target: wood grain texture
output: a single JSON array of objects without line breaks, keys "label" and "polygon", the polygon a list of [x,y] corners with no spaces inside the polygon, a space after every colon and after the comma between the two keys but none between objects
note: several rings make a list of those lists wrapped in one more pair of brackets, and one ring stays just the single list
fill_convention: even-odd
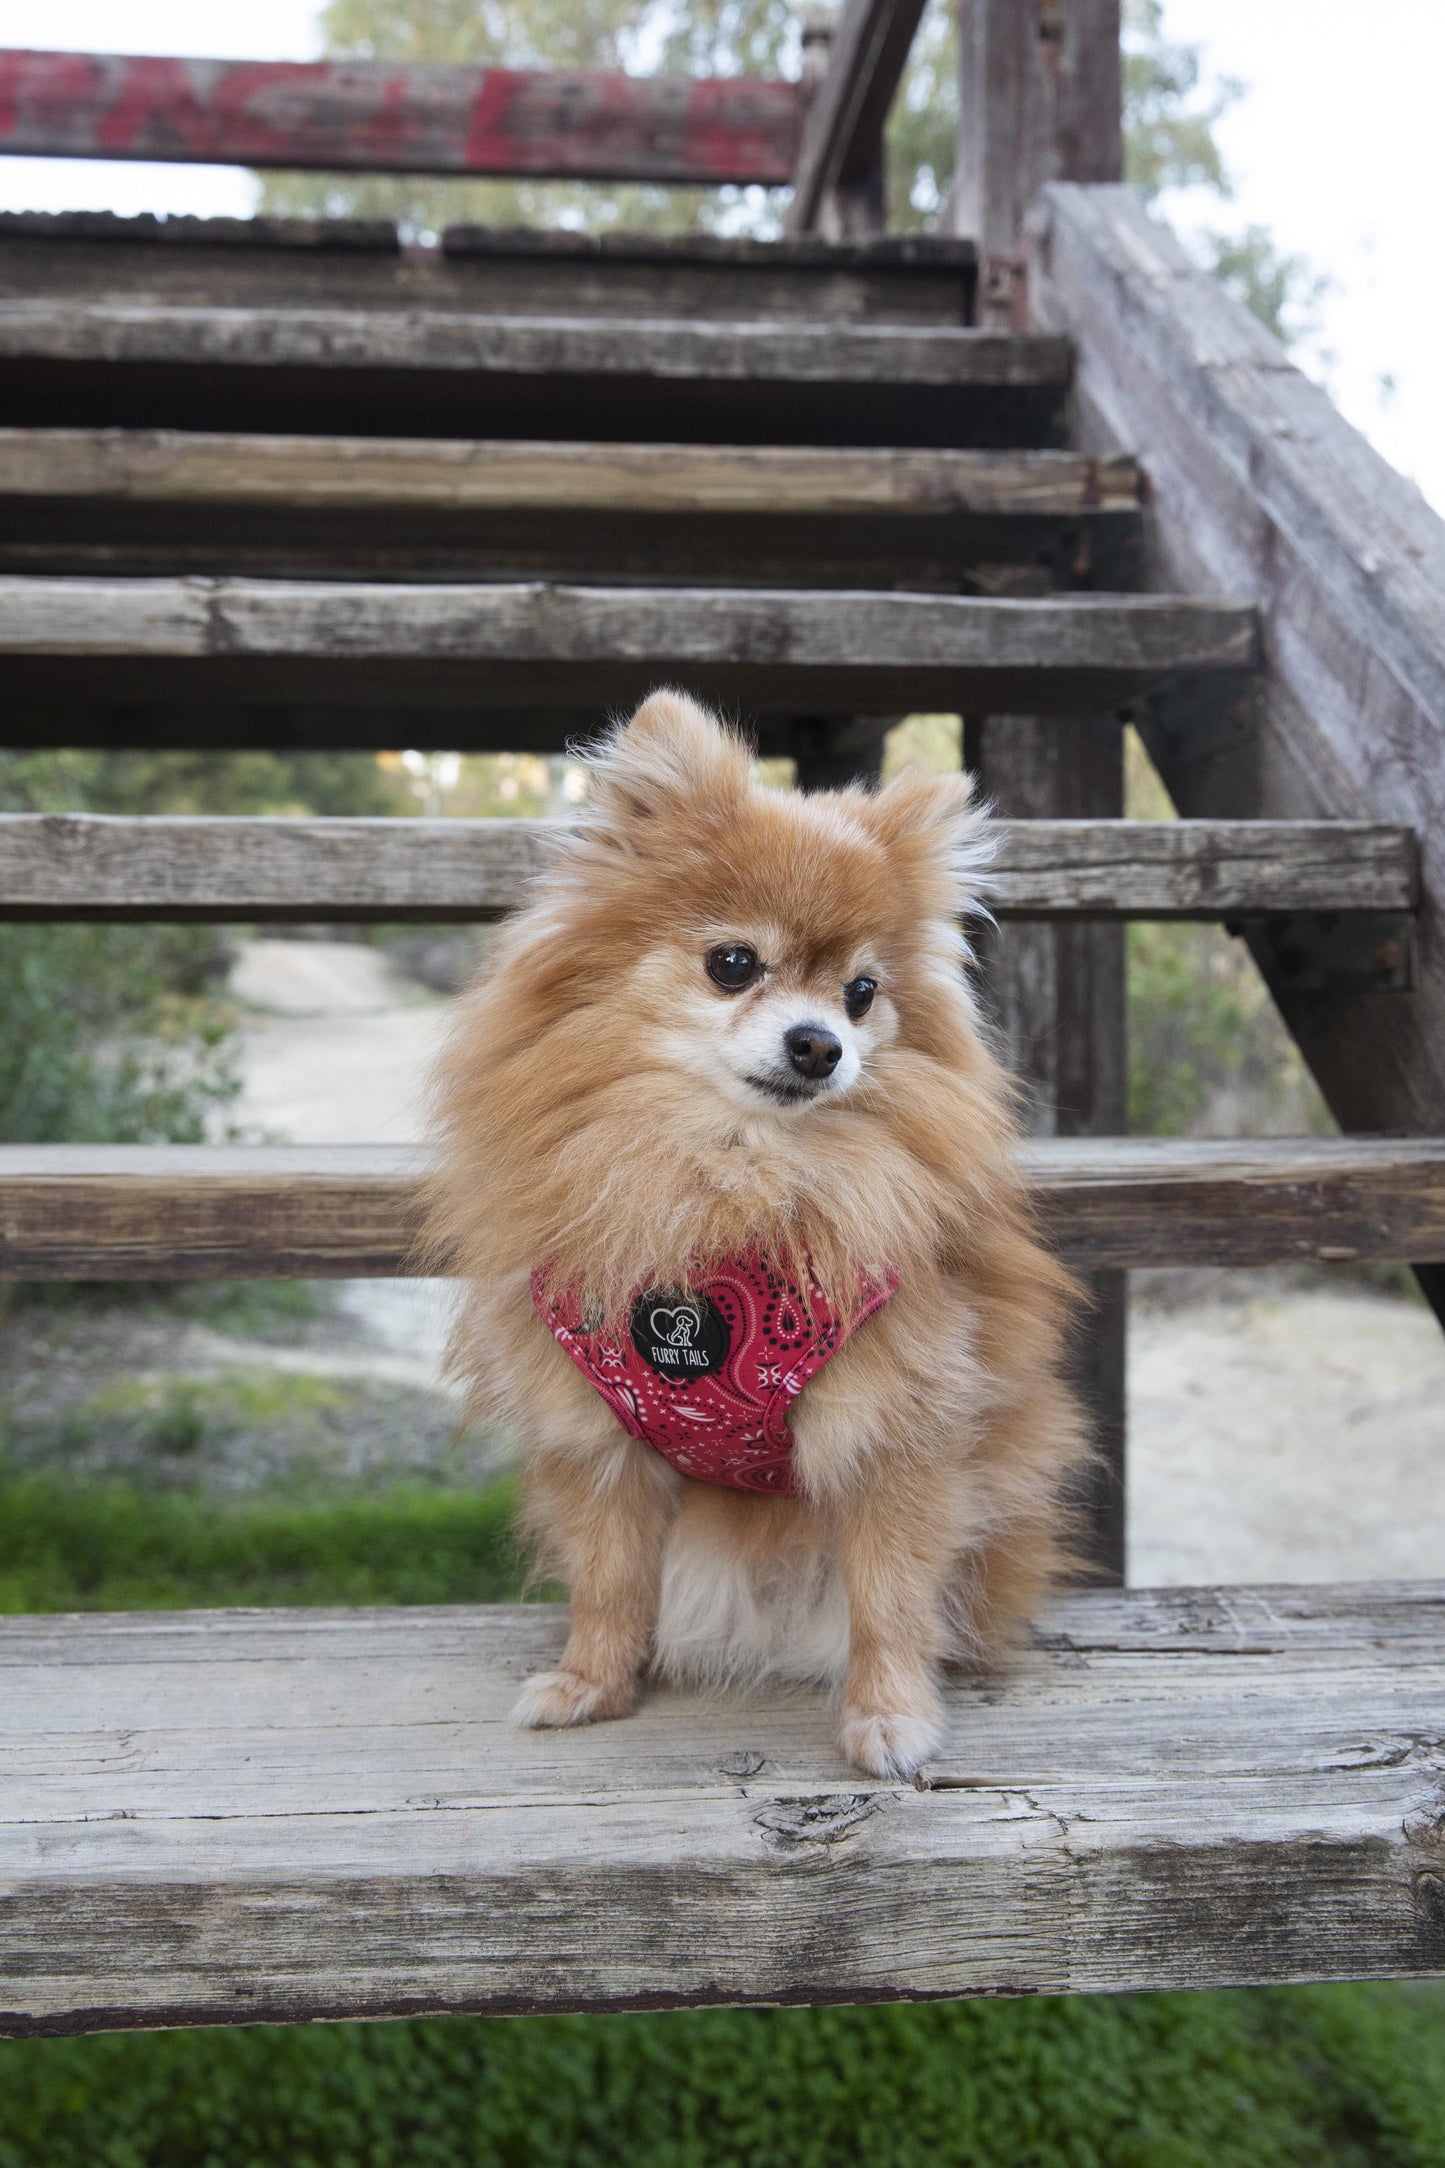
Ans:
[{"label": "wood grain texture", "polygon": [[[49,917],[376,920],[494,917],[518,906],[564,831],[554,823],[514,819],[442,820],[0,814],[0,918]],[[984,892],[995,915],[1230,919],[1309,911],[1408,912],[1416,892],[1416,852],[1411,832],[1384,824],[1177,822],[1068,819],[1000,820],[994,824],[995,854]]]},{"label": "wood grain texture", "polygon": [[778,186],[789,182],[797,151],[801,110],[798,84],[781,80],[644,77],[585,69],[522,70],[360,60],[277,62],[0,50],[0,153],[27,156],[231,164],[276,168]]},{"label": "wood grain texture", "polygon": [[[1045,924],[1002,924],[990,929],[980,952],[985,998],[1002,1034],[1009,1070],[1025,1087],[1028,1128],[1034,1136],[1112,1136],[1128,1131],[1125,932],[1120,923],[1077,918]],[[1061,718],[994,716],[964,722],[964,762],[1000,814],[1015,816],[1025,837],[1032,819],[1043,818],[1057,833],[1086,817],[1100,818],[1106,828],[1124,814],[1124,734],[1117,719],[1108,715]],[[1090,1562],[1116,1583],[1125,1577],[1126,1354],[1127,1292],[1123,1273],[1095,1271],[1086,1280],[1087,1310],[1074,1322],[1073,1369],[1098,1451],[1085,1497]]]},{"label": "wood grain texture", "polygon": [[37,298],[0,304],[0,361],[90,362],[212,366],[485,372],[528,376],[613,376],[665,380],[934,385],[956,389],[1066,387],[1072,370],[1069,344],[1063,339],[930,325],[904,327],[832,322],[677,322],[661,317],[624,322],[561,315],[510,317],[458,310],[152,306]]},{"label": "wood grain texture", "polygon": [[[418,1187],[428,1162],[420,1147],[0,1146],[0,1278],[114,1280],[392,1276],[417,1271]],[[1445,1258],[1445,1142],[1435,1139],[1291,1139],[1208,1142],[1166,1139],[1056,1138],[1030,1141],[1022,1153],[1045,1236],[1078,1270]]]},{"label": "wood grain texture", "polygon": [[1225,696],[1255,657],[1253,615],[1247,604],[1175,603],[1161,597],[1071,595],[1033,600],[868,592],[706,588],[612,588],[550,583],[422,584],[217,579],[0,578],[0,692],[17,705],[99,697],[119,707],[141,700],[316,699],[398,707],[518,705],[638,699],[660,682],[680,682],[705,697],[798,712],[900,712],[913,703],[1010,705],[1111,704],[1180,676],[1216,683]]},{"label": "wood grain texture", "polygon": [[994,324],[1016,320],[1026,299],[1025,225],[1038,192],[1048,181],[1111,182],[1122,178],[1121,0],[960,0],[960,94],[957,156],[947,223],[975,240],[982,256],[977,321]]},{"label": "wood grain texture", "polygon": [[1063,451],[911,451],[902,449],[718,446],[309,437],[178,431],[0,429],[0,499],[192,503],[293,511],[301,508],[476,511],[528,508],[569,511],[943,516],[960,514],[1084,516],[1138,510],[1139,470],[1129,458],[1098,459]]},{"label": "wood grain texture", "polygon": [[802,235],[816,229],[839,236],[847,230],[847,212],[840,205],[829,219],[830,200],[856,182],[867,181],[880,161],[884,123],[898,87],[923,10],[923,0],[845,0],[832,31],[826,69],[808,101],[793,173],[793,196],[784,220],[789,235]]},{"label": "wood grain texture", "polygon": [[566,1622],[551,1606],[9,1618],[0,1623],[0,1883],[6,1891],[0,2029],[11,2034],[401,2014],[1132,1990],[1339,1977],[1424,1977],[1445,1971],[1445,1586],[1422,1585],[1080,1593],[1053,1601],[1011,1679],[950,1686],[945,1739],[923,1789],[878,1785],[840,1762],[822,1697],[650,1698],[632,1720],[575,1733],[515,1734],[505,1715],[523,1677],[556,1659]]},{"label": "wood grain texture", "polygon": [[1035,280],[1044,322],[1077,338],[1081,419],[1093,448],[1137,448],[1151,482],[1152,582],[1197,593],[1255,593],[1260,599],[1265,671],[1260,702],[1227,721],[1164,712],[1144,726],[1151,751],[1183,813],[1208,816],[1391,818],[1410,821],[1424,840],[1418,980],[1413,996],[1277,993],[1281,1008],[1335,1114],[1346,1129],[1438,1130],[1445,1126],[1445,626],[1445,527],[1413,485],[1390,468],[1258,326],[1123,189],[1058,187],[1048,191],[1041,215]]},{"label": "wood grain texture", "polygon": [[261,306],[275,312],[331,306],[536,316],[817,321],[970,324],[974,266],[973,244],[956,237],[908,235],[834,245],[811,239],[766,242],[701,234],[591,233],[467,226],[445,228],[437,245],[401,244],[394,222],[325,219],[226,219],[0,212],[0,293],[15,300],[106,300],[127,305]]}]

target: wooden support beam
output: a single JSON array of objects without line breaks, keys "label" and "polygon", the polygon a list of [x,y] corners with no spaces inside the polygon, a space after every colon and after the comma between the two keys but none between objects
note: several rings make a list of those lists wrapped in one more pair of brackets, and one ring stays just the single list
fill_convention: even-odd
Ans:
[{"label": "wooden support beam", "polygon": [[826,54],[826,63],[811,92],[793,176],[793,195],[784,228],[792,236],[817,230],[833,241],[853,238],[883,229],[883,131],[923,10],[923,0],[845,0],[825,41],[813,30],[815,49]]},{"label": "wooden support beam", "polygon": [[[413,1147],[158,1147],[0,1146],[0,1280],[162,1280],[392,1276],[414,1272],[422,1155]],[[1027,1143],[1023,1155],[1045,1234],[1079,1270],[1445,1258],[1445,1140],[1196,1140],[1050,1138]]]},{"label": "wooden support beam", "polygon": [[[284,818],[0,814],[0,920],[65,918],[308,921],[485,920],[517,908],[563,832],[556,823],[518,819]],[[997,917],[1098,921],[1143,918],[1258,919],[1307,912],[1395,914],[1411,910],[1416,892],[1416,850],[1410,831],[1380,823],[1154,822],[1071,818],[998,820],[985,897]],[[1090,1133],[1095,1125],[1072,1080],[1054,1090],[1077,1134]],[[868,741],[849,732],[833,750],[840,762],[866,760]],[[1019,1046],[1022,1072],[1038,1076],[1040,1055]]]},{"label": "wooden support beam", "polygon": [[[1078,341],[1080,423],[1093,449],[1124,443],[1138,449],[1151,482],[1150,583],[1199,594],[1252,593],[1260,598],[1266,671],[1258,701],[1225,724],[1187,712],[1144,720],[1146,744],[1182,813],[1203,816],[1390,818],[1409,821],[1430,844],[1425,855],[1415,990],[1408,999],[1372,992],[1300,991],[1280,978],[1266,949],[1258,953],[1281,1010],[1337,1119],[1349,1131],[1438,1132],[1445,1128],[1445,859],[1435,845],[1445,832],[1445,522],[1348,424],[1326,394],[1290,365],[1276,342],[1147,215],[1130,189],[1061,187],[1049,189],[1041,218],[1036,298],[1047,323]],[[1445,1281],[1429,1274],[1435,1302],[1445,1316]]]},{"label": "wooden support beam", "polygon": [[147,430],[0,428],[0,498],[22,506],[56,499],[129,504],[221,504],[276,513],[305,509],[450,512],[525,509],[671,514],[872,515],[927,520],[962,514],[1080,519],[1139,510],[1139,469],[1127,456],[1102,460],[1068,451],[961,450],[383,438]]},{"label": "wooden support beam", "polygon": [[0,2030],[11,2035],[404,2015],[1122,1991],[1445,1973],[1445,1874],[1439,1836],[1445,1584],[1067,1594],[1051,1602],[1011,1678],[947,1683],[943,1741],[918,1788],[862,1778],[840,1760],[824,1695],[650,1695],[630,1720],[556,1733],[517,1733],[506,1716],[523,1678],[557,1663],[567,1619],[555,1605],[157,1613],[0,1619],[0,1885],[5,1891]]},{"label": "wooden support beam", "polygon": [[98,699],[119,708],[141,701],[328,701],[394,709],[595,702],[600,710],[642,697],[659,682],[681,682],[709,698],[789,712],[899,713],[911,707],[1109,707],[1185,673],[1231,690],[1254,661],[1253,615],[1246,605],[1174,603],[1158,597],[1067,596],[1029,600],[838,591],[591,587],[541,582],[472,585],[206,579],[0,578],[0,691],[13,709]]},{"label": "wooden support beam", "polygon": [[[1076,920],[1051,924],[1002,926],[985,946],[987,998],[1003,1033],[1012,1071],[1024,1085],[1033,1135],[1069,1138],[1119,1135],[1128,1128],[1124,934],[1121,924]],[[1112,824],[1123,815],[1123,732],[1113,716],[1058,718],[995,716],[966,726],[964,758],[1001,814],[1060,828],[1076,821]],[[1121,1271],[1094,1271],[1087,1282],[1090,1308],[1078,1325],[1075,1356],[1078,1379],[1100,1453],[1087,1502],[1094,1563],[1114,1581],[1125,1576],[1125,1374],[1126,1284]]]},{"label": "wooden support beam", "polygon": [[1117,182],[1123,173],[1120,0],[960,0],[960,112],[957,161],[950,208],[953,229],[975,239],[980,255],[978,322],[1022,326],[1028,319],[1025,245],[1027,216],[1041,188],[1052,181]]},{"label": "wooden support beam", "polygon": [[799,139],[800,98],[798,85],[780,80],[641,77],[587,70],[528,70],[351,60],[294,63],[0,50],[0,154],[230,164],[277,168],[779,186],[791,179]]}]

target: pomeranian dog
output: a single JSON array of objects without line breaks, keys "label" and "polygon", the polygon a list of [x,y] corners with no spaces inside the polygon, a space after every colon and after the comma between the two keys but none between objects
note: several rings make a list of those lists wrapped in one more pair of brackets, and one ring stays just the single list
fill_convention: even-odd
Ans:
[{"label": "pomeranian dog", "polygon": [[595,754],[584,812],[466,996],[437,1080],[441,1156],[431,1198],[430,1241],[468,1283],[450,1354],[475,1412],[525,1441],[528,1532],[571,1592],[570,1635],[559,1669],[530,1679],[515,1712],[524,1726],[567,1726],[629,1713],[645,1677],[715,1685],[777,1679],[841,1688],[840,1749],[878,1778],[910,1777],[940,1743],[939,1665],[992,1661],[1067,1559],[1066,1477],[1083,1455],[1081,1418],[1060,1366],[1073,1283],[1034,1238],[1015,1160],[1010,1086],[980,1030],[961,929],[988,847],[963,774],[806,796],[755,785],[746,744],[684,695],[658,691]]}]

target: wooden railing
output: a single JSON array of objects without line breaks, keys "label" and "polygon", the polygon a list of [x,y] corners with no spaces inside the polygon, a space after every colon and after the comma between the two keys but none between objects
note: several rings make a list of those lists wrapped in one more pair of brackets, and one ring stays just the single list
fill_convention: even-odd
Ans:
[{"label": "wooden railing", "polygon": [[525,70],[344,60],[309,63],[233,61],[13,50],[0,52],[0,152],[32,156],[242,164],[262,168],[403,171],[450,175],[785,186],[792,176],[801,122],[800,87],[784,80],[643,77],[589,70]]},{"label": "wooden railing", "polygon": [[[1343,1129],[1438,1134],[1445,1130],[1445,621],[1445,526],[1421,495],[1348,425],[1326,394],[1289,364],[1275,341],[1146,213],[1131,189],[1058,186],[1046,191],[1035,225],[1032,284],[1039,318],[1076,340],[1079,427],[1093,450],[1126,441],[1151,475],[1148,578],[1173,593],[1258,595],[1265,664],[1258,698],[1227,721],[1180,714],[1144,719],[1147,746],[1182,814],[1217,817],[1393,818],[1411,822],[1422,840],[1422,887],[1413,994],[1405,1002],[1366,983],[1299,987],[1259,941],[1255,953],[1285,1020]],[[1427,1263],[1419,1277],[1445,1317],[1445,1267]]]}]

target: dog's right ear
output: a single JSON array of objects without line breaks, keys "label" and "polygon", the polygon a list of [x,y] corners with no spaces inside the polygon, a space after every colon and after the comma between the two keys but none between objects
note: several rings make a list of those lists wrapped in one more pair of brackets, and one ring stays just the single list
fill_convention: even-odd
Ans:
[{"label": "dog's right ear", "polygon": [[646,854],[659,829],[676,816],[729,818],[749,788],[750,752],[744,740],[723,726],[710,712],[681,692],[665,689],[652,693],[628,722],[615,729],[588,761],[590,786],[579,823],[586,838]]}]

